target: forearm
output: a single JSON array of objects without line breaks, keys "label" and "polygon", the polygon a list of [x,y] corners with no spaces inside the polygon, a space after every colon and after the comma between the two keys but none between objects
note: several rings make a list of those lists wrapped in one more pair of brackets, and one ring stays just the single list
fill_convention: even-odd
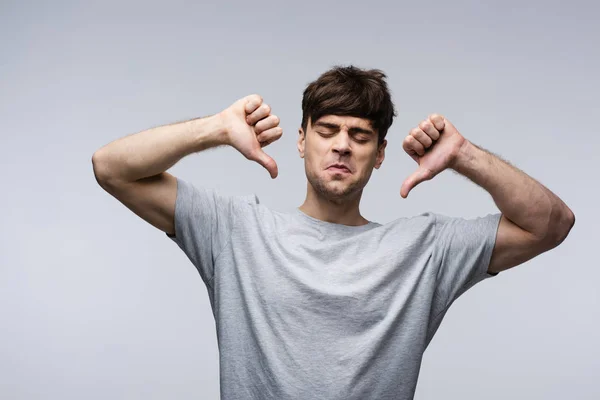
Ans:
[{"label": "forearm", "polygon": [[503,215],[521,228],[544,240],[562,241],[569,231],[574,223],[574,214],[560,198],[544,186],[525,173],[487,151],[471,143],[467,140],[461,149],[452,168],[489,192]]},{"label": "forearm", "polygon": [[92,157],[95,175],[99,179],[108,179],[122,181],[134,181],[151,176],[157,175],[169,169],[182,158],[192,153],[225,144],[223,125],[218,115],[211,116],[153,128],[118,139],[97,150]]}]

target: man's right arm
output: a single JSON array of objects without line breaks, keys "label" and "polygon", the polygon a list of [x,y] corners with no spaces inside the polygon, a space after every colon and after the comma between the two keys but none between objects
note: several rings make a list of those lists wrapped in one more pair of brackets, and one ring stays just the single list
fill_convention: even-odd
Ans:
[{"label": "man's right arm", "polygon": [[175,205],[177,194],[177,179],[166,171],[184,157],[190,154],[221,145],[231,145],[249,159],[258,162],[270,171],[272,177],[277,175],[276,163],[262,151],[262,147],[278,139],[282,134],[278,118],[270,113],[270,107],[257,95],[251,95],[240,99],[220,113],[212,116],[153,128],[118,139],[97,150],[93,155],[92,161],[95,178],[101,187],[140,217],[162,231],[171,235],[175,235]]},{"label": "man's right arm", "polygon": [[100,186],[136,214],[157,228],[169,234],[174,235],[174,217],[177,188],[177,179],[166,171],[184,157],[192,153],[225,144],[224,129],[219,117],[213,116],[154,128],[118,139],[95,152],[92,158],[93,168],[96,179]]}]

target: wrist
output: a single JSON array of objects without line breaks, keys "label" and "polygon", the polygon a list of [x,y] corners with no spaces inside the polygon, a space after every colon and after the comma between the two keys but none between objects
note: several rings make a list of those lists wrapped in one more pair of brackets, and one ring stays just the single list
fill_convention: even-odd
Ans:
[{"label": "wrist", "polygon": [[198,151],[211,147],[228,144],[227,137],[227,130],[222,117],[220,113],[201,118],[199,118],[189,121],[189,130],[194,139],[195,146]]},{"label": "wrist", "polygon": [[477,155],[478,148],[468,140],[466,138],[464,142],[460,147],[456,154],[456,156],[454,160],[449,167],[459,173],[463,174],[472,167]]}]

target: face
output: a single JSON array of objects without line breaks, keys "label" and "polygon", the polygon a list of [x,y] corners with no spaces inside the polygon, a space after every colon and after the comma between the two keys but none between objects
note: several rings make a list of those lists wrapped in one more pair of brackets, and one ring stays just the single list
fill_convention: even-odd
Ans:
[{"label": "face", "polygon": [[362,118],[348,116],[326,115],[313,122],[309,120],[306,133],[300,127],[299,132],[298,148],[300,155],[305,161],[305,170],[308,181],[318,194],[330,200],[337,201],[351,200],[360,195],[370,178],[373,168],[379,168],[383,162],[385,149],[387,141],[378,146],[378,138],[377,131],[372,128],[369,120]]}]

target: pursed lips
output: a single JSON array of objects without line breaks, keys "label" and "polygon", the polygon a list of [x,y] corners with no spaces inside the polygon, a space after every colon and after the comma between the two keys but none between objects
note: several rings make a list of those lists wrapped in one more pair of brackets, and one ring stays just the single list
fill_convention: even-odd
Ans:
[{"label": "pursed lips", "polygon": [[327,168],[328,170],[332,170],[338,172],[345,172],[349,173],[351,172],[349,168],[346,166],[342,164],[336,164],[332,165]]}]

